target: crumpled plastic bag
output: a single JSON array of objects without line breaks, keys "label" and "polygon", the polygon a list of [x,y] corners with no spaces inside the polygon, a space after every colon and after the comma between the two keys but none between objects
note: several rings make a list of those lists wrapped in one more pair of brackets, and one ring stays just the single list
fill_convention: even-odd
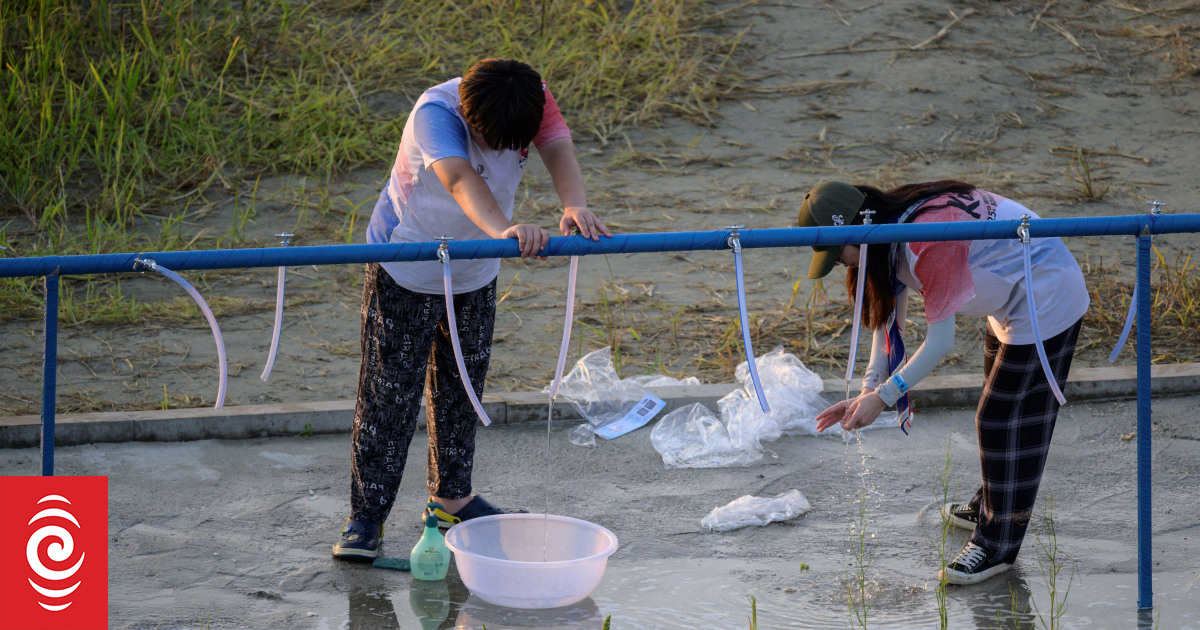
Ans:
[{"label": "crumpled plastic bag", "polygon": [[793,519],[811,510],[811,505],[801,492],[794,489],[772,498],[745,495],[724,506],[716,508],[701,520],[702,527],[712,532],[725,532],[753,525],[764,526],[768,523]]},{"label": "crumpled plastic bag", "polygon": [[756,439],[746,441],[750,436],[738,427],[731,428],[700,403],[693,403],[670,412],[657,423],[651,433],[651,444],[662,457],[666,468],[706,468],[749,465],[763,458],[763,452],[761,446]]},{"label": "crumpled plastic bag", "polygon": [[756,363],[763,389],[771,409],[770,413],[764,413],[759,405],[746,361],[739,364],[735,371],[735,378],[744,385],[718,401],[719,411],[728,424],[742,426],[742,430],[755,433],[760,441],[773,441],[783,434],[817,435],[815,416],[829,406],[821,395],[824,385],[820,376],[805,367],[800,359],[778,346],[766,354],[756,358]]},{"label": "crumpled plastic bag", "polygon": [[[694,377],[679,379],[662,375],[645,375],[619,379],[612,360],[610,347],[605,347],[583,356],[560,383],[559,395],[564,397],[588,423],[572,429],[571,442],[583,446],[595,446],[594,437],[589,440],[585,433],[590,429],[597,429],[622,418],[630,412],[646,393],[648,387],[688,385],[699,385],[699,380]],[[549,393],[549,386],[542,391]]]}]

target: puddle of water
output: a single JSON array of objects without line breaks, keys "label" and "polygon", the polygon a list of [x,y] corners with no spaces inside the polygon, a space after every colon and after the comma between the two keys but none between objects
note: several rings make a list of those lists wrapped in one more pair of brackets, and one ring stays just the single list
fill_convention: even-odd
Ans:
[{"label": "puddle of water", "polygon": [[[677,559],[648,561],[613,559],[600,587],[587,599],[571,607],[548,610],[519,610],[490,605],[471,595],[453,571],[445,581],[421,583],[397,574],[392,591],[358,589],[339,597],[322,596],[308,603],[317,614],[309,627],[343,630],[408,629],[535,630],[555,628],[599,629],[610,614],[613,630],[676,630],[680,628],[748,629],[751,596],[756,597],[759,628],[847,629],[860,626],[846,604],[846,571],[799,571],[797,562],[775,560],[750,562],[745,559]],[[1058,627],[1072,629],[1200,630],[1200,576],[1166,572],[1155,577],[1155,614],[1139,614],[1136,608],[1136,576],[1125,574],[1075,576],[1068,595],[1068,605]],[[949,627],[959,630],[1032,629],[1047,626],[1033,612],[1013,615],[1015,594],[1017,610],[1048,609],[1049,599],[1040,575],[1024,575],[1019,564],[1017,571],[974,587],[951,587],[948,596]],[[867,628],[938,628],[939,624],[934,580],[896,574],[870,579],[867,590],[872,604],[867,617]]]}]

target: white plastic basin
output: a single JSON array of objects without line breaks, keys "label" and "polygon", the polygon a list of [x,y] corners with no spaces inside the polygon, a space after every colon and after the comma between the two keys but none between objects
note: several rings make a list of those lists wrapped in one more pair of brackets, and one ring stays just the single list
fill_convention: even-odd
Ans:
[{"label": "white plastic basin", "polygon": [[503,514],[464,521],[449,529],[445,537],[447,546],[452,550],[462,582],[473,594],[488,603],[512,608],[541,609],[569,606],[585,599],[598,586],[606,567],[608,557],[617,550],[618,543],[615,535],[604,527],[582,520],[558,515],[528,514]]}]

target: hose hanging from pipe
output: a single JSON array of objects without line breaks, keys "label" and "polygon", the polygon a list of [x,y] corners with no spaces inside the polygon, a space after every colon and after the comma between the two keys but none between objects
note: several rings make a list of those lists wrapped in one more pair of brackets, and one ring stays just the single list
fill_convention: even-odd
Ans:
[{"label": "hose hanging from pipe", "polygon": [[135,267],[141,265],[155,271],[178,284],[194,299],[206,318],[213,334],[218,354],[219,372],[219,382],[216,403],[213,409],[222,409],[225,395],[227,379],[227,366],[225,348],[219,327],[212,312],[203,298],[193,286],[177,274],[168,269],[157,264],[153,259],[143,258],[139,255],[134,259]]},{"label": "hose hanging from pipe", "polygon": [[[860,333],[862,304],[865,283],[868,245],[864,243],[859,246],[859,253],[852,325],[851,344],[847,368],[845,375],[845,399],[849,401],[851,384],[854,374]],[[871,216],[876,212],[871,210],[864,210],[859,213],[863,215],[863,225],[871,225]]]},{"label": "hose hanging from pipe", "polygon": [[[273,368],[277,354],[280,339],[286,279],[286,266],[280,266],[278,270],[276,304],[273,331],[268,358],[260,379],[264,382],[268,380]],[[289,238],[295,235],[288,233],[278,233],[275,237],[282,237],[281,245],[285,247],[290,245]]]},{"label": "hose hanging from pipe", "polygon": [[[1135,284],[1130,299],[1130,306],[1120,336],[1108,358],[1109,363],[1114,362],[1126,343],[1133,324],[1136,319],[1136,297],[1138,294],[1138,284],[1135,280]],[[1156,200],[1146,203],[1151,206],[1150,214],[1156,216],[1162,213],[1161,208],[1164,204]]]},{"label": "hose hanging from pipe", "polygon": [[481,422],[486,426],[490,426],[491,422],[477,397],[466,369],[461,349],[457,328],[452,287],[450,260],[447,242],[452,239],[446,236],[440,236],[441,244],[437,252],[438,260],[443,264],[444,291],[445,295],[448,328],[454,354],[460,377],[469,399]]},{"label": "hose hanging from pipe", "polygon": [[727,243],[730,247],[734,255],[737,293],[742,336],[747,363],[753,386],[763,413],[769,413],[770,409],[763,389],[760,380],[752,347],[749,326],[749,321],[746,304],[745,289],[743,273],[742,252],[738,230],[741,226],[727,226],[732,232],[727,239]]},{"label": "hose hanging from pipe", "polygon": [[1064,405],[1066,401],[1058,385],[1045,352],[1039,328],[1032,279],[1031,248],[1031,241],[1028,222],[1030,216],[1027,214],[1022,216],[1022,223],[1018,228],[1018,234],[1023,245],[1026,295],[1030,310],[1031,322],[1035,340],[1035,346],[1039,360],[1052,392],[1060,405]]},{"label": "hose hanging from pipe", "polygon": [[572,327],[578,264],[579,256],[571,256],[570,261],[565,318],[563,333],[559,354],[557,360],[555,375],[550,388],[549,397],[552,401],[556,398],[562,380]]}]

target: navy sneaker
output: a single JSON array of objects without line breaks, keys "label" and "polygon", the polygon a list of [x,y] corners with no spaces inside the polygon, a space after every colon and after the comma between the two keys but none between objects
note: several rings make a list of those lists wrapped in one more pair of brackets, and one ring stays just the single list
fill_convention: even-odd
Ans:
[{"label": "navy sneaker", "polygon": [[978,523],[978,511],[969,507],[968,505],[952,503],[947,503],[942,508],[941,513],[948,520],[950,524],[961,529],[970,531],[974,531]]},{"label": "navy sneaker", "polygon": [[939,580],[945,579],[948,584],[964,585],[975,584],[994,576],[1005,572],[1012,568],[1013,563],[995,560],[990,558],[986,550],[970,541],[960,554],[938,574]]},{"label": "navy sneaker", "polygon": [[341,531],[340,539],[332,547],[333,557],[351,560],[371,561],[376,558],[382,541],[383,525],[360,521],[347,518]]},{"label": "navy sneaker", "polygon": [[446,529],[463,521],[490,515],[518,513],[528,513],[523,509],[506,509],[498,508],[476,494],[466,505],[453,514],[447,512],[431,498],[426,511],[431,511],[438,519],[439,528]]}]

